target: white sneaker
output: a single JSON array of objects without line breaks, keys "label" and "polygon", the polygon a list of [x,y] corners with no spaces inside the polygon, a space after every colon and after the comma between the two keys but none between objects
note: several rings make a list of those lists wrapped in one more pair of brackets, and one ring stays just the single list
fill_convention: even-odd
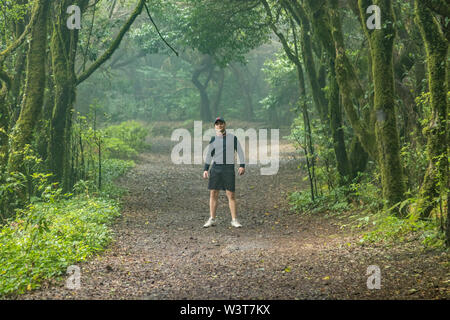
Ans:
[{"label": "white sneaker", "polygon": [[242,227],[242,225],[236,220],[238,219],[232,219],[231,224],[232,226],[238,228],[238,227]]},{"label": "white sneaker", "polygon": [[216,224],[216,219],[214,219],[210,217],[207,222],[202,226],[206,228],[208,227],[217,225]]}]

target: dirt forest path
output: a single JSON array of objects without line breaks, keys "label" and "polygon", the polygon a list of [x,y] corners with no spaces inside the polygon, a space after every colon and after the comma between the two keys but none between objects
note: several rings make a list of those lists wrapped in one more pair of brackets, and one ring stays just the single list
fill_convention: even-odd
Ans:
[{"label": "dirt forest path", "polygon": [[[294,159],[293,149],[284,141],[280,148],[282,161],[277,175],[261,176],[257,165],[249,165],[244,176],[236,178],[236,193],[239,219],[244,227],[237,229],[231,227],[229,211],[225,194],[221,192],[218,211],[218,225],[211,228],[201,228],[209,213],[207,182],[201,178],[202,165],[174,165],[170,160],[171,140],[162,138],[152,141],[152,150],[141,155],[134,169],[119,179],[118,184],[130,190],[124,199],[123,214],[113,227],[115,231],[114,242],[98,256],[85,263],[81,263],[81,289],[69,290],[62,281],[46,284],[42,289],[23,295],[21,299],[386,299],[449,298],[448,283],[448,256],[437,252],[422,252],[414,246],[392,247],[387,250],[380,247],[355,245],[357,238],[339,227],[337,218],[326,218],[321,215],[309,216],[290,212],[285,193],[302,187],[302,176],[297,167],[299,159]],[[369,265],[378,265],[381,270],[381,290],[368,290],[366,272]]]}]

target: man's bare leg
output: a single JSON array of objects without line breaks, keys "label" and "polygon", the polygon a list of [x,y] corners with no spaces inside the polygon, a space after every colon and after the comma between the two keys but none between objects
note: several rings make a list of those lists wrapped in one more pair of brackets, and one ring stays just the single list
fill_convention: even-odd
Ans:
[{"label": "man's bare leg", "polygon": [[236,207],[235,192],[234,192],[227,190],[226,189],[226,194],[228,198],[229,206],[231,214],[233,220],[236,219]]},{"label": "man's bare leg", "polygon": [[215,219],[216,215],[217,205],[218,207],[218,202],[219,190],[210,190],[210,214],[211,218]]}]

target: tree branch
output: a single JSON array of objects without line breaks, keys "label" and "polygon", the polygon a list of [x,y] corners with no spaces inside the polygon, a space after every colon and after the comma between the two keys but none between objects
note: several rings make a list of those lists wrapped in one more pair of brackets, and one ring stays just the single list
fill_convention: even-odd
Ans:
[{"label": "tree branch", "polygon": [[131,26],[137,17],[142,11],[146,0],[139,0],[139,2],[132,14],[120,31],[116,38],[113,42],[108,50],[96,61],[92,64],[91,64],[89,68],[79,76],[75,84],[78,85],[88,78],[91,74],[97,70],[102,64],[108,60],[119,46],[124,36]]},{"label": "tree branch", "polygon": [[273,16],[270,8],[269,5],[266,0],[261,0],[262,3],[270,20],[269,24],[273,32],[276,34],[280,41],[283,46],[285,52],[289,59],[290,60],[297,65],[300,63],[299,58],[298,60],[298,55],[294,54],[292,50],[289,46],[287,41],[284,35],[279,31],[274,22]]},{"label": "tree branch", "polygon": [[30,21],[25,28],[25,29],[21,35],[8,47],[2,52],[0,52],[0,66],[4,64],[3,63],[6,57],[19,47],[23,42],[28,34],[29,34],[32,27],[35,23],[37,20],[37,15],[38,10],[33,10],[33,13]]}]

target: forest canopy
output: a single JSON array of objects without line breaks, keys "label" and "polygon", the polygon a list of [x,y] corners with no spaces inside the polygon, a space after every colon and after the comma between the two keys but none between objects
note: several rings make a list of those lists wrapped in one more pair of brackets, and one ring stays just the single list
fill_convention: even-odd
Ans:
[{"label": "forest canopy", "polygon": [[[291,194],[290,201],[299,210],[331,210],[357,203],[366,213],[383,212],[400,221],[412,221],[417,224],[431,223],[435,241],[450,245],[449,192],[449,130],[448,126],[449,76],[448,44],[450,6],[445,0],[245,0],[108,0],[0,0],[0,216],[4,225],[32,205],[88,190],[105,191],[116,167],[130,167],[129,161],[143,150],[148,131],[141,122],[154,125],[160,122],[184,124],[197,120],[210,124],[216,116],[256,123],[263,123],[272,128],[283,128],[303,158],[301,165],[309,191]],[[165,135],[174,129],[168,125]]]}]

